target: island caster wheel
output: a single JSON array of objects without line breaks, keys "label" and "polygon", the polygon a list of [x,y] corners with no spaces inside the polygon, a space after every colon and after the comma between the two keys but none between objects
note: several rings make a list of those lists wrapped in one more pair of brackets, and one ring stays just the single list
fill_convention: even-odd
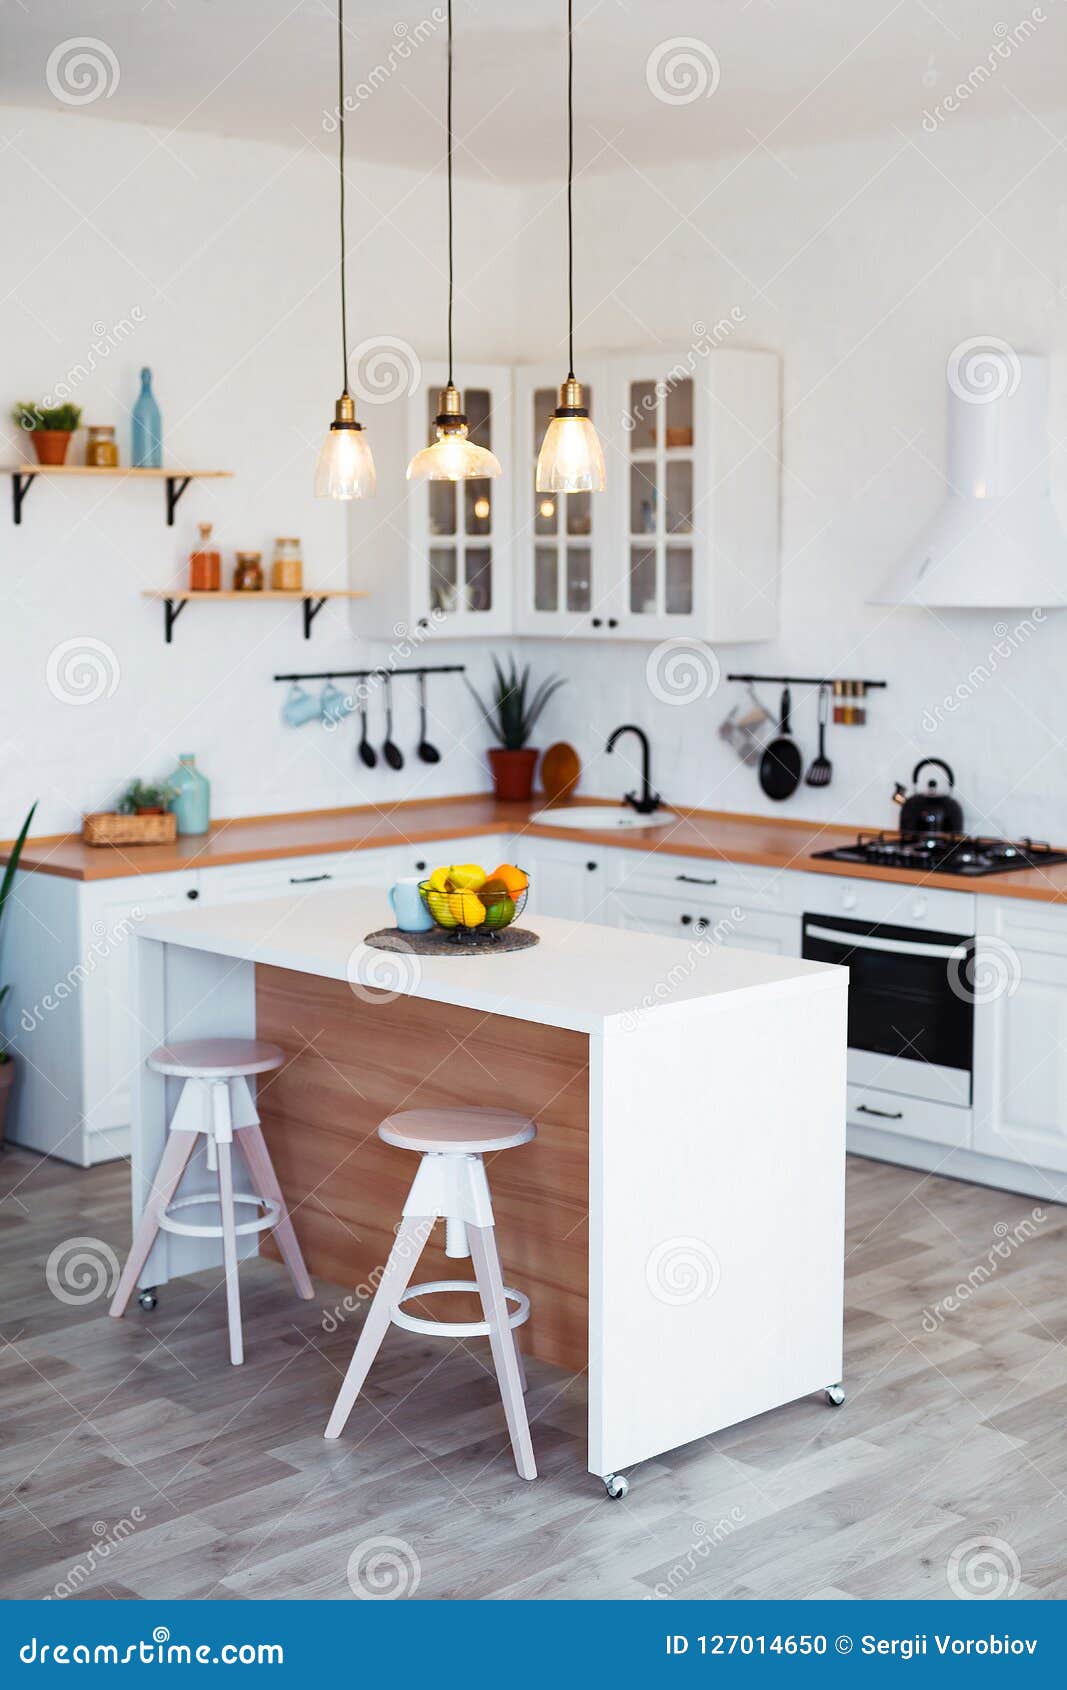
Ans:
[{"label": "island caster wheel", "polygon": [[611,1473],[605,1476],[604,1481],[606,1491],[609,1498],[618,1500],[625,1498],[629,1491],[629,1481],[624,1475]]},{"label": "island caster wheel", "polygon": [[157,1307],[157,1296],[155,1288],[147,1288],[140,1291],[138,1295],[138,1300],[140,1308],[149,1313]]},{"label": "island caster wheel", "polygon": [[826,1399],[829,1404],[835,1406],[842,1406],[845,1401],[845,1392],[842,1384],[839,1383],[826,1388],[825,1393]]}]

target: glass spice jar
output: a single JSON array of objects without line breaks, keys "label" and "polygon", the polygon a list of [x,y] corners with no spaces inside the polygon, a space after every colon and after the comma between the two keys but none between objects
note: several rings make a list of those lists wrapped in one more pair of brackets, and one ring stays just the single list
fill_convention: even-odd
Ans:
[{"label": "glass spice jar", "polygon": [[85,461],[87,466],[108,469],[119,468],[119,457],[114,427],[109,425],[89,425]]},{"label": "glass spice jar", "polygon": [[302,567],[301,544],[298,537],[277,537],[275,543],[275,548],[271,574],[271,585],[273,590],[299,592],[302,588]]},{"label": "glass spice jar", "polygon": [[260,552],[252,551],[237,551],[236,556],[236,564],[233,580],[233,590],[238,591],[261,591],[265,585]]},{"label": "glass spice jar", "polygon": [[221,585],[221,557],[219,551],[211,545],[212,523],[199,523],[199,545],[191,552],[189,562],[189,585],[191,591],[218,591]]}]

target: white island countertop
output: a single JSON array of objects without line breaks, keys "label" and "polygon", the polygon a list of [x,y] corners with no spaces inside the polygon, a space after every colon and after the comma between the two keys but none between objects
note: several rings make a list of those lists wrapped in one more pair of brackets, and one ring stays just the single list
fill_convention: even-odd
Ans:
[{"label": "white island countertop", "polygon": [[548,917],[522,917],[521,926],[539,933],[541,944],[521,952],[473,957],[418,956],[372,949],[362,942],[367,933],[393,924],[384,892],[360,888],[217,905],[142,920],[137,927],[139,937],[242,960],[588,1033],[603,1033],[625,1018],[677,1016],[698,1007],[705,1014],[747,992],[772,995],[817,989],[844,989],[845,969],[721,944],[710,938],[679,939]]}]

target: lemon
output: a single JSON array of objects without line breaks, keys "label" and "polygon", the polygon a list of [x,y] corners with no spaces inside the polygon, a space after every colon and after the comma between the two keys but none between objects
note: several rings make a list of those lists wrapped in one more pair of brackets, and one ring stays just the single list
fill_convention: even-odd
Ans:
[{"label": "lemon", "polygon": [[458,917],[454,914],[451,908],[451,895],[445,891],[436,889],[428,892],[425,900],[428,908],[433,918],[438,925],[444,928],[453,928],[459,925]]},{"label": "lemon", "polygon": [[450,865],[448,873],[452,889],[458,892],[477,892],[484,883],[487,877],[480,865],[474,864]]},{"label": "lemon", "polygon": [[474,891],[456,891],[448,895],[448,905],[454,920],[453,924],[471,928],[477,927],[485,922],[487,913],[485,906]]}]

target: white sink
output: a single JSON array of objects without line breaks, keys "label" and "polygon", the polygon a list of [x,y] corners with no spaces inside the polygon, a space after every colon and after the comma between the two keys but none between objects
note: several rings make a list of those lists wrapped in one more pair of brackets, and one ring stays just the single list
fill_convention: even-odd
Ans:
[{"label": "white sink", "polygon": [[560,828],[582,830],[628,830],[652,827],[657,828],[669,825],[677,819],[674,813],[666,809],[661,809],[649,815],[642,815],[627,806],[580,805],[545,809],[530,817],[531,823]]}]

